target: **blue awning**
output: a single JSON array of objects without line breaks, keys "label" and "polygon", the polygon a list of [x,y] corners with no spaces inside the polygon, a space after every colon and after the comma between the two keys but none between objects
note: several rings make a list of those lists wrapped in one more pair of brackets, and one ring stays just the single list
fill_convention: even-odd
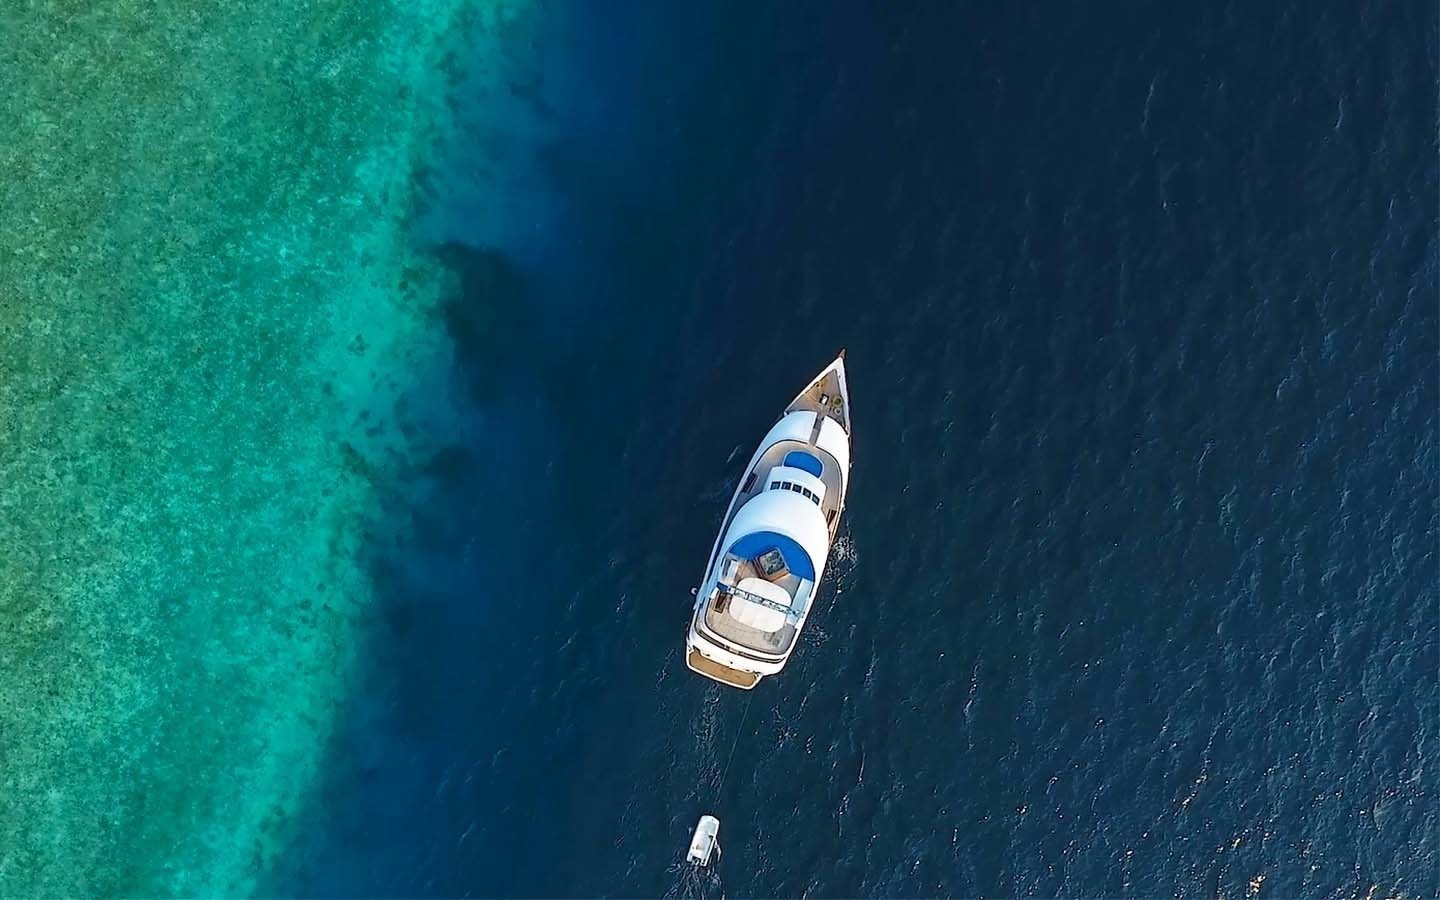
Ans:
[{"label": "blue awning", "polygon": [[823,465],[819,459],[804,451],[791,451],[784,457],[783,466],[797,468],[817,477],[821,477],[823,470]]},{"label": "blue awning", "polygon": [[787,568],[800,579],[815,581],[814,565],[808,554],[796,541],[782,534],[768,531],[760,531],[743,536],[730,546],[728,552],[740,558],[753,559],[772,549],[778,549],[785,560]]}]

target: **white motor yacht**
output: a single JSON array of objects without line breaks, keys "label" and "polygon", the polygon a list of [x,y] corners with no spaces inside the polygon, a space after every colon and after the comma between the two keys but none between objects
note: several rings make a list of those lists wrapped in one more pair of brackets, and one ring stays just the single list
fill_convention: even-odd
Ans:
[{"label": "white motor yacht", "polygon": [[843,351],[793,399],[754,453],[727,510],[696,597],[686,641],[686,666],[699,674],[736,688],[751,689],[764,677],[778,673],[786,665],[814,603],[844,507],[850,469],[851,423]]}]

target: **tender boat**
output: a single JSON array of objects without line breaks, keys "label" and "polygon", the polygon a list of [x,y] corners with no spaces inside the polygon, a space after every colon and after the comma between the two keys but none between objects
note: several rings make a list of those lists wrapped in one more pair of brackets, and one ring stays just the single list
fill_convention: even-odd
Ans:
[{"label": "tender boat", "polygon": [[844,507],[850,467],[851,427],[843,351],[793,399],[754,453],[727,510],[696,597],[686,642],[686,666],[699,674],[736,688],[751,689],[765,676],[777,674],[787,664],[814,603]]},{"label": "tender boat", "polygon": [[706,868],[719,859],[721,852],[718,842],[719,820],[712,815],[706,814],[701,817],[695,829],[687,855],[687,862]]}]

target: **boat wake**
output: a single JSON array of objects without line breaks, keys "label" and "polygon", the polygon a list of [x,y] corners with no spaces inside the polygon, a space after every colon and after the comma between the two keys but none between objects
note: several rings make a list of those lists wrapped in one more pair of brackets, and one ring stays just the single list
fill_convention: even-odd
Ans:
[{"label": "boat wake", "polygon": [[679,900],[679,898],[703,898],[707,896],[723,897],[723,884],[715,867],[704,868],[682,861],[678,861],[667,868],[666,873],[671,883],[663,895],[664,900]]},{"label": "boat wake", "polygon": [[708,689],[699,714],[693,721],[691,728],[695,748],[698,752],[698,758],[702,760],[702,771],[696,781],[707,783],[719,775],[719,765],[714,753],[715,741],[720,729],[722,689],[717,686]]},{"label": "boat wake", "polygon": [[[854,542],[848,533],[838,535],[832,547],[826,575],[834,586],[833,591],[822,594],[821,599],[825,606],[841,602],[854,583],[854,572],[858,561],[858,557]],[[811,623],[801,638],[805,646],[813,648],[821,646],[829,640],[829,635],[824,625],[825,618],[821,616]]]},{"label": "boat wake", "polygon": [[845,533],[836,537],[831,553],[837,576],[843,578],[851,572],[857,559],[857,554],[855,542],[849,534]]}]

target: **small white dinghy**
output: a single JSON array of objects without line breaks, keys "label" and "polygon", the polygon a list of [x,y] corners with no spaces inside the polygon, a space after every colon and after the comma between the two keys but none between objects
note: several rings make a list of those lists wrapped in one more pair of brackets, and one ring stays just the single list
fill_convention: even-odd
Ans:
[{"label": "small white dinghy", "polygon": [[722,855],[718,843],[718,833],[719,823],[716,817],[706,814],[701,817],[693,834],[687,855],[687,861],[701,867],[708,867]]}]

